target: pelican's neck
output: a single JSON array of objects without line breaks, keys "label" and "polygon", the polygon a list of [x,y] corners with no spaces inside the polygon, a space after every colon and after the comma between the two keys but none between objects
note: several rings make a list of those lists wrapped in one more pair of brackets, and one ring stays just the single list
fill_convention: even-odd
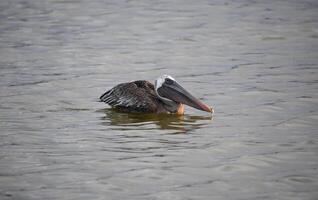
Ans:
[{"label": "pelican's neck", "polygon": [[[169,78],[174,80],[171,76],[167,75],[164,75],[160,77],[155,81],[154,88],[155,92],[157,96],[163,103],[164,108],[169,112],[172,113],[184,113],[184,109],[181,103],[178,103],[166,98],[161,96],[158,92],[158,89],[161,87],[165,80],[165,78]],[[181,106],[182,108],[182,109],[180,108]]]},{"label": "pelican's neck", "polygon": [[165,99],[167,98],[162,98],[162,97],[158,95],[158,98],[162,101],[163,105],[163,106],[168,112],[172,113],[176,113],[178,109],[180,104],[170,100]]}]

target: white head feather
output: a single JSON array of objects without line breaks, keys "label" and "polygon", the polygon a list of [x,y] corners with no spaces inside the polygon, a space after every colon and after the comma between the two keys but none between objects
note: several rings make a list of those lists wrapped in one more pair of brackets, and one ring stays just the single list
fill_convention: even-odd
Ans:
[{"label": "white head feather", "polygon": [[160,98],[166,101],[171,102],[172,102],[172,100],[165,98],[159,95],[157,90],[161,87],[162,87],[162,85],[165,81],[166,78],[168,78],[175,81],[175,79],[169,75],[164,75],[160,76],[157,80],[156,78],[155,85],[155,91],[159,98]]},{"label": "white head feather", "polygon": [[169,75],[163,75],[157,78],[159,79],[156,79],[155,84],[155,88],[156,92],[158,88],[159,89],[165,81],[166,78],[168,78],[175,81],[175,79]]}]

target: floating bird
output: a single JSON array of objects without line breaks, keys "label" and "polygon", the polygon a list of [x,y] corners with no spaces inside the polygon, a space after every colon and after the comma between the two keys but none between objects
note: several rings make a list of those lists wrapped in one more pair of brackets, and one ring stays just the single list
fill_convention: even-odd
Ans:
[{"label": "floating bird", "polygon": [[175,113],[179,115],[184,115],[184,104],[195,108],[204,111],[213,113],[213,108],[207,105],[199,100],[193,96],[180,85],[178,83],[175,79],[168,75],[163,75],[156,80],[154,85],[148,81],[142,80],[135,81],[126,83],[122,83],[114,87],[102,95],[100,98],[101,101],[106,103],[122,112],[156,113]]}]

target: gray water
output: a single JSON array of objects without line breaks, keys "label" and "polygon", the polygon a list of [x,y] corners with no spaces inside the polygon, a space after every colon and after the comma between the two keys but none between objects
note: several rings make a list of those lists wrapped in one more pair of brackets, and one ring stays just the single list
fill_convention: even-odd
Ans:
[{"label": "gray water", "polygon": [[[0,199],[72,199],[76,200],[101,199],[201,200],[218,199],[318,199],[318,2],[314,0],[266,1],[238,0],[226,1],[115,1],[1,0],[0,5]],[[100,95],[118,83],[141,79],[153,81],[162,74],[169,74],[194,95],[215,108],[213,117],[209,114],[187,107],[185,116],[168,115],[164,116],[127,114],[113,111],[105,104],[97,101]]]}]

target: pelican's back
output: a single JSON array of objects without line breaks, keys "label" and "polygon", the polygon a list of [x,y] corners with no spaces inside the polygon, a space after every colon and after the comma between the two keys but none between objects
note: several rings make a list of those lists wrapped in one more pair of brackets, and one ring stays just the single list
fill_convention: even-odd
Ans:
[{"label": "pelican's back", "polygon": [[123,83],[116,86],[111,89],[105,93],[100,97],[100,100],[108,104],[113,107],[125,112],[144,112],[151,113],[158,112],[158,110],[162,109],[162,103],[155,93],[153,84],[147,81],[143,80],[139,80],[133,82]]}]

